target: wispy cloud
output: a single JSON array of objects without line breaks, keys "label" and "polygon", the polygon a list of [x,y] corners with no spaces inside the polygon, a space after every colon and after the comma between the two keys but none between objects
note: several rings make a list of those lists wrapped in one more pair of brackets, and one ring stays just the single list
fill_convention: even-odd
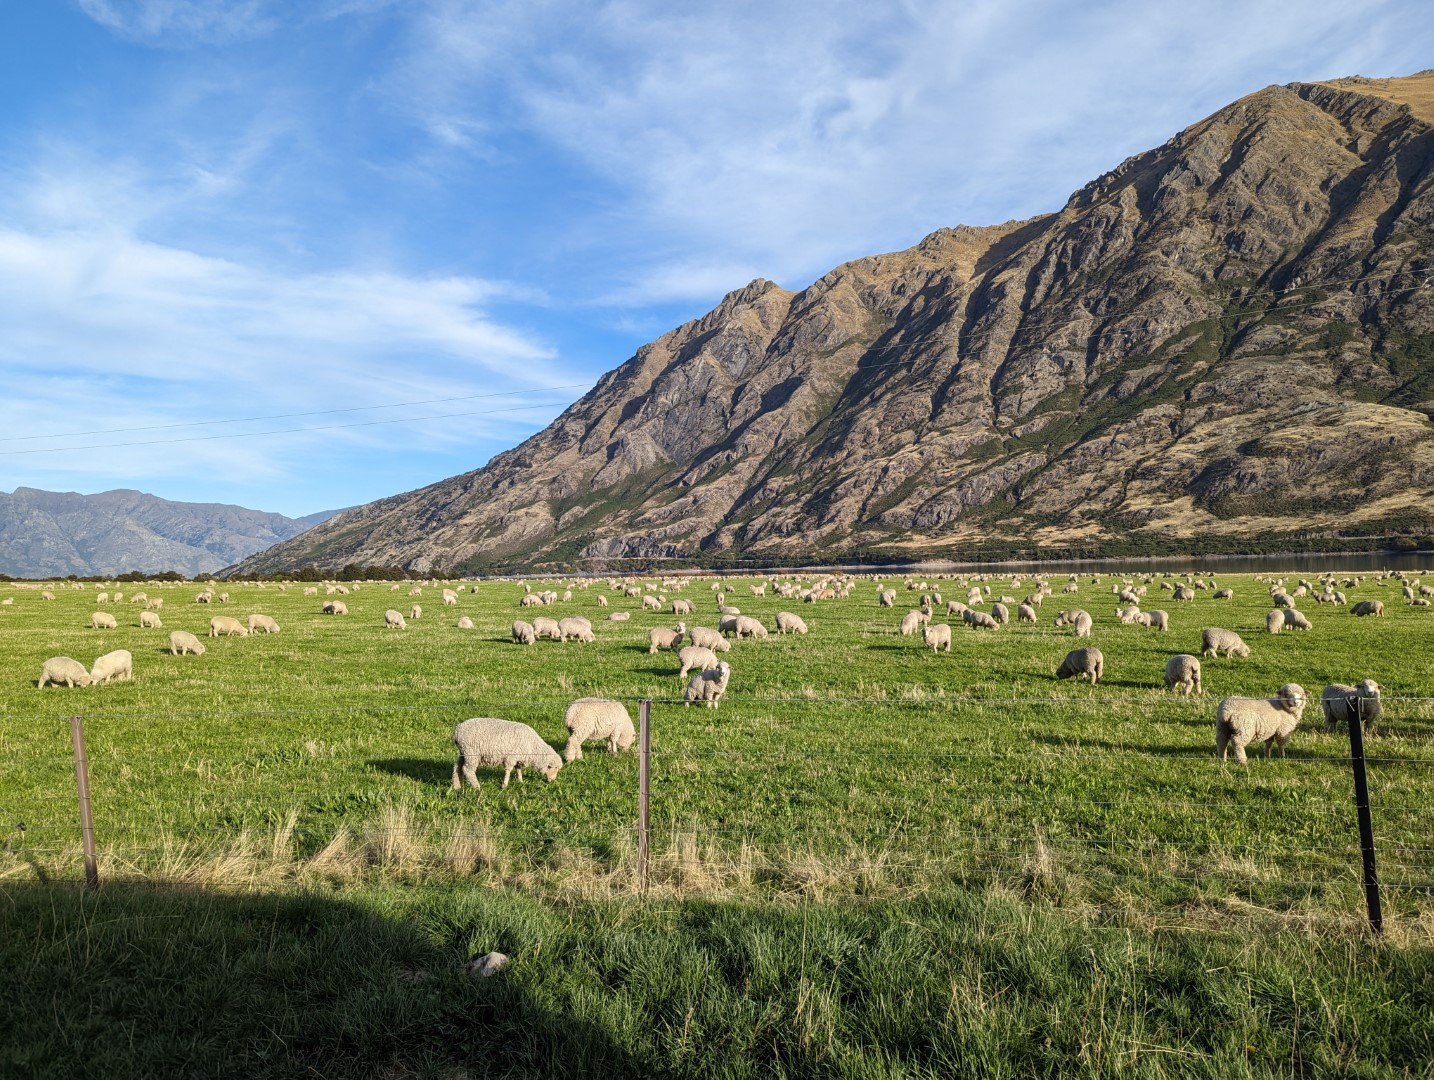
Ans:
[{"label": "wispy cloud", "polygon": [[79,7],[89,16],[127,40],[150,45],[180,45],[224,43],[252,39],[270,33],[279,23],[279,7],[270,0],[78,0]]}]

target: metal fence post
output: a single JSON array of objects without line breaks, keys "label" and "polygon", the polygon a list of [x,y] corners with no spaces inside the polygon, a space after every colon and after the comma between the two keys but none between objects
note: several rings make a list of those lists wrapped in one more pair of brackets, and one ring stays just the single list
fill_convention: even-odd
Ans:
[{"label": "metal fence post", "polygon": [[1364,699],[1352,695],[1348,700],[1349,730],[1356,805],[1361,848],[1363,882],[1370,924],[1376,933],[1382,932],[1382,916],[1376,865],[1363,738],[1363,723]]},{"label": "metal fence post", "polygon": [[87,760],[81,715],[71,716],[71,730],[74,752],[86,878],[86,888],[91,891],[99,889],[99,881],[95,845]]},{"label": "metal fence post", "polygon": [[639,703],[639,775],[638,820],[638,874],[640,891],[646,892],[648,881],[650,771],[650,745],[651,741],[650,718],[651,700],[642,698]]}]

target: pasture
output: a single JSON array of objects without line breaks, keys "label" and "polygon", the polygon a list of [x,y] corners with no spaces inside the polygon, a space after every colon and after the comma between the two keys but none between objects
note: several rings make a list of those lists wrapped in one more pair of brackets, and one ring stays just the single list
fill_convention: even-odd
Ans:
[{"label": "pasture", "polygon": [[[533,949],[546,919],[553,939],[598,932],[608,918],[631,934],[579,970],[532,968],[567,1009],[620,968],[669,964],[685,995],[712,977],[699,940],[708,918],[767,921],[773,968],[808,986],[808,939],[847,943],[910,973],[922,996],[953,973],[921,956],[915,940],[959,910],[1031,954],[1017,997],[1070,1013],[1086,990],[1078,976],[1038,976],[1041,955],[1064,970],[1087,941],[1132,941],[1123,1009],[1150,992],[1162,934],[1196,934],[1201,979],[1256,977],[1289,968],[1324,995],[1340,979],[1348,995],[1365,994],[1364,974],[1409,950],[1426,958],[1434,930],[1434,672],[1427,663],[1434,616],[1370,574],[1347,597],[1385,601],[1382,619],[1300,601],[1315,629],[1266,635],[1267,586],[1247,576],[1217,576],[1235,599],[1175,602],[1154,577],[1144,606],[1170,612],[1169,633],[1116,624],[1110,574],[1047,598],[1034,624],[971,630],[955,616],[949,656],[895,630],[919,595],[892,574],[897,607],[880,608],[874,580],[856,580],[849,598],[810,603],[749,592],[757,578],[732,578],[727,600],[772,628],[779,609],[802,615],[811,632],[732,643],[729,694],[717,709],[682,706],[675,654],[648,655],[647,630],[677,622],[596,581],[548,608],[520,610],[516,581],[485,581],[445,608],[439,587],[364,583],[344,597],[303,596],[303,585],[221,584],[231,603],[195,604],[198,584],[128,586],[165,599],[162,630],[139,627],[140,604],[95,604],[96,589],[0,587],[0,676],[6,683],[0,720],[0,873],[22,912],[26,887],[80,875],[69,716],[84,716],[103,880],[131,889],[181,884],[229,895],[323,896],[391,919],[443,922],[426,947],[463,951],[483,944],[450,930],[455,905],[472,917],[474,886],[510,915],[509,947]],[[561,751],[565,706],[581,695],[653,700],[652,861],[648,901],[634,907],[638,760],[593,744],[550,785],[534,774],[500,791],[501,769],[480,769],[482,792],[450,790],[453,726],[470,715],[525,721]],[[780,1074],[925,1075],[901,1055],[864,1057],[914,1005],[843,1004],[833,982],[783,1005],[815,1025],[796,1049],[779,1039]],[[1366,945],[1347,735],[1325,733],[1317,699],[1324,685],[1369,677],[1384,686],[1384,716],[1366,745],[1389,946]],[[1266,696],[1293,680],[1313,698],[1284,758],[1220,765],[1213,756],[1215,704],[1226,694]],[[1206,626],[1236,630],[1252,648],[1249,658],[1204,659],[1204,697],[1180,698],[1162,688],[1165,658],[1199,649]],[[135,680],[88,687],[35,689],[43,660],[61,654],[85,663],[116,647],[134,653]],[[1301,1031],[1266,1046],[1238,1023],[1198,1050],[1211,1074],[1261,1074]],[[649,1066],[700,1071],[697,1033],[634,1034],[610,1016],[599,1027]],[[535,614],[590,617],[596,642],[512,644],[508,627]],[[1088,643],[1104,651],[1106,675],[1097,687],[1052,677],[1067,650]],[[211,615],[272,615],[281,634],[207,638]],[[1368,1031],[1354,1043],[1392,1069],[1430,1045]],[[982,1036],[994,1075],[1050,1061],[1028,1045],[1016,1056],[995,1028]],[[752,971],[741,989],[706,1002],[708,1029],[747,1022]],[[681,590],[646,590],[697,602],[687,625],[717,626],[717,603],[706,578]],[[669,1025],[677,988],[644,987],[623,1008]],[[1428,963],[1379,977],[1403,985],[1416,1015],[1430,988]],[[1052,624],[1061,607],[1081,606],[1096,619],[1089,641]],[[1109,1021],[1111,1038],[1179,1040],[1129,1017]],[[952,998],[944,1025],[1012,1015]],[[1329,1024],[1302,1052],[1337,1064],[1341,1044]],[[750,1045],[707,1069],[739,1075],[768,1050]],[[206,655],[170,656],[171,629],[198,634]],[[1249,957],[1228,933],[1270,935],[1268,950]],[[402,630],[384,627],[385,609],[425,609]],[[991,599],[1032,589],[993,575]],[[963,601],[965,575],[930,586]],[[116,630],[89,629],[95,610],[114,613]],[[1371,1024],[1383,1006],[1345,1002]],[[947,1072],[975,1050],[945,1048]],[[343,599],[348,615],[321,614],[326,599]]]}]

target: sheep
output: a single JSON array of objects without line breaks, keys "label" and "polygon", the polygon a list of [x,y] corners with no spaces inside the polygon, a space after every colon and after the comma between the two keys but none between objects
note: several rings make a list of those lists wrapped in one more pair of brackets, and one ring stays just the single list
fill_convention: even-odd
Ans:
[{"label": "sheep", "polygon": [[1351,609],[1351,613],[1357,617],[1370,616],[1382,617],[1384,613],[1384,605],[1382,601],[1376,600],[1365,600],[1354,605]]},{"label": "sheep", "polygon": [[804,620],[795,614],[784,611],[779,611],[775,618],[778,632],[784,634],[790,631],[803,635],[808,632],[808,627]]},{"label": "sheep", "polygon": [[735,626],[735,636],[739,639],[743,637],[750,637],[760,640],[766,640],[769,636],[766,626],[755,618],[748,616],[737,616]]},{"label": "sheep", "polygon": [[444,588],[442,592],[442,602],[444,606],[453,606],[458,604],[458,596],[453,590]]},{"label": "sheep", "polygon": [[505,771],[502,788],[506,789],[515,770],[519,781],[523,782],[522,768],[526,767],[541,770],[546,780],[550,782],[556,778],[563,764],[561,757],[535,730],[526,724],[494,718],[478,717],[462,721],[454,730],[453,741],[458,751],[452,774],[452,788],[461,791],[465,779],[473,788],[481,790],[475,771],[477,765],[502,765]]},{"label": "sheep", "polygon": [[680,622],[673,628],[662,627],[654,628],[649,631],[649,638],[650,644],[649,655],[656,655],[661,651],[680,648],[681,644],[686,632],[685,622]]},{"label": "sheep", "polygon": [[1005,603],[1001,602],[997,602],[992,605],[990,613],[990,617],[1000,624],[1004,625],[1009,623],[1009,609]]},{"label": "sheep", "polygon": [[1227,660],[1233,656],[1247,657],[1251,654],[1249,648],[1235,632],[1219,628],[1207,628],[1202,631],[1202,656],[1218,657],[1221,652],[1225,653]]},{"label": "sheep", "polygon": [[609,606],[608,600],[605,595],[598,595],[596,598],[597,606],[605,608]]},{"label": "sheep", "polygon": [[541,596],[537,594],[525,594],[520,600],[520,607],[530,607],[543,606]]},{"label": "sheep", "polygon": [[[1131,625],[1141,621],[1142,613],[1137,605],[1126,608],[1116,608],[1115,612],[1118,622],[1122,625]],[[1148,620],[1145,620],[1143,624],[1148,626]]]},{"label": "sheep", "polygon": [[716,669],[719,662],[715,653],[712,649],[700,646],[687,646],[680,649],[678,654],[681,665],[678,675],[679,680],[687,677],[688,671],[694,668],[700,672],[711,668]]},{"label": "sheep", "polygon": [[[303,595],[306,597],[318,595],[318,588],[312,586],[303,588]],[[398,586],[394,586],[395,590]]]},{"label": "sheep", "polygon": [[384,622],[385,628],[389,628],[406,629],[406,622],[402,613],[395,609],[386,609],[384,616]]},{"label": "sheep", "polygon": [[1266,619],[1267,632],[1272,635],[1280,633],[1284,628],[1286,624],[1286,618],[1285,611],[1279,608],[1275,608],[1268,613]]},{"label": "sheep", "polygon": [[109,596],[108,592],[101,592],[96,595],[96,603],[103,604],[109,603]]},{"label": "sheep", "polygon": [[108,683],[113,680],[130,681],[133,677],[133,659],[129,650],[119,649],[105,654],[97,658],[91,667],[90,678],[92,684]]},{"label": "sheep", "polygon": [[1327,732],[1333,732],[1342,724],[1349,724],[1362,717],[1364,731],[1370,732],[1382,713],[1380,695],[1383,688],[1372,679],[1364,679],[1356,686],[1341,684],[1332,684],[1325,687],[1321,696],[1321,704]]},{"label": "sheep", "polygon": [[635,740],[636,735],[632,719],[625,706],[619,701],[588,697],[579,699],[569,705],[563,721],[570,734],[563,754],[564,762],[570,763],[583,757],[582,743],[602,739],[607,740],[609,753],[614,754],[628,749]]},{"label": "sheep", "polygon": [[1288,682],[1278,690],[1276,698],[1227,697],[1219,703],[1216,720],[1216,754],[1221,763],[1226,760],[1227,747],[1233,744],[1236,760],[1241,764],[1247,764],[1245,746],[1252,742],[1266,742],[1266,758],[1271,756],[1274,745],[1278,742],[1281,757],[1285,757],[1285,747],[1300,721],[1308,696],[1300,685]]},{"label": "sheep", "polygon": [[422,586],[416,586],[408,589],[408,595],[412,597],[422,596]]},{"label": "sheep", "polygon": [[688,636],[694,646],[704,647],[717,652],[730,652],[731,645],[721,632],[704,627],[694,626],[688,632]]},{"label": "sheep", "polygon": [[1195,591],[1187,585],[1181,585],[1174,590],[1173,595],[1173,599],[1178,602],[1186,602],[1195,600]]},{"label": "sheep", "polygon": [[531,645],[536,642],[536,632],[532,624],[522,620],[516,620],[512,623],[511,636],[513,641],[520,644]]},{"label": "sheep", "polygon": [[150,599],[145,602],[146,610],[150,610],[157,611],[162,609],[164,605],[164,598],[160,597]]},{"label": "sheep", "polygon": [[641,599],[641,608],[645,611],[649,610],[658,611],[661,609],[662,603],[657,596],[651,595],[644,595]]},{"label": "sheep", "polygon": [[475,625],[471,617],[464,615],[457,620],[456,627],[460,629],[474,629]]},{"label": "sheep", "polygon": [[92,629],[113,629],[117,628],[117,621],[113,615],[105,612],[93,612],[90,618],[90,624]]},{"label": "sheep", "polygon": [[1285,612],[1285,618],[1286,626],[1293,629],[1307,630],[1312,630],[1312,623],[1303,613],[1295,609],[1290,609]]},{"label": "sheep", "polygon": [[341,601],[326,601],[323,605],[322,609],[323,613],[336,616],[349,614],[345,603]]},{"label": "sheep", "polygon": [[1149,621],[1145,624],[1152,629],[1162,632],[1168,632],[1169,628],[1169,614],[1162,610],[1157,609],[1149,611],[1147,614]]},{"label": "sheep", "polygon": [[949,624],[941,623],[933,626],[929,625],[922,628],[923,642],[932,648],[935,654],[943,645],[948,655],[951,650],[951,628]]},{"label": "sheep", "polygon": [[265,634],[280,634],[280,626],[272,617],[262,614],[255,613],[249,615],[247,622],[250,633],[256,633],[262,630]]},{"label": "sheep", "polygon": [[1220,588],[1212,594],[1212,599],[1217,600],[1233,600],[1234,594],[1232,589],[1228,588]]},{"label": "sheep", "polygon": [[218,596],[219,601],[226,604],[230,602],[230,595],[226,592],[221,592]]},{"label": "sheep", "polygon": [[175,630],[170,633],[169,638],[171,655],[182,655],[190,653],[196,655],[203,655],[207,648],[194,634],[180,630]]},{"label": "sheep", "polygon": [[998,629],[1000,624],[991,614],[972,609],[968,609],[962,613],[963,622],[973,628]]},{"label": "sheep", "polygon": [[1056,626],[1072,625],[1075,637],[1090,637],[1093,626],[1093,618],[1084,609],[1071,609],[1059,613],[1055,621]]},{"label": "sheep", "polygon": [[588,620],[580,616],[564,618],[558,621],[559,639],[564,642],[572,638],[584,643],[591,643],[595,641],[595,636],[591,625]]},{"label": "sheep", "polygon": [[1103,674],[1103,654],[1099,649],[1092,647],[1084,647],[1069,651],[1055,674],[1056,679],[1077,678],[1088,678],[1092,686],[1096,685]]},{"label": "sheep", "polygon": [[628,621],[630,618],[630,613],[626,612],[616,612],[608,615],[608,621]]},{"label": "sheep", "polygon": [[1202,671],[1199,658],[1189,654],[1178,654],[1168,659],[1163,670],[1166,690],[1177,690],[1187,696],[1191,694],[1203,695],[1201,680]]},{"label": "sheep", "polygon": [[902,618],[899,628],[900,632],[903,636],[909,636],[917,631],[918,626],[929,624],[929,614],[921,611],[911,611]]},{"label": "sheep", "polygon": [[686,599],[675,599],[671,605],[671,612],[675,615],[695,615],[695,605],[693,601]]},{"label": "sheep", "polygon": [[48,685],[64,685],[71,688],[77,686],[84,687],[90,685],[91,677],[82,664],[68,657],[61,656],[51,658],[45,661],[42,667],[42,673],[37,685],[40,689]]},{"label": "sheep", "polygon": [[1282,591],[1271,592],[1271,600],[1276,608],[1291,608],[1295,607],[1294,600],[1289,594]]},{"label": "sheep", "polygon": [[1023,603],[1018,606],[1017,613],[1019,622],[1035,624],[1037,620],[1036,612],[1032,606],[1028,604]]},{"label": "sheep", "polygon": [[878,604],[883,608],[890,608],[894,607],[896,598],[896,589],[887,588],[878,591]]},{"label": "sheep", "polygon": [[540,640],[546,637],[556,641],[562,641],[562,633],[558,621],[548,617],[537,616],[533,620],[533,625],[536,636]]},{"label": "sheep", "polygon": [[209,637],[216,637],[221,635],[228,636],[236,635],[241,636],[249,636],[249,629],[235,618],[227,616],[213,616],[210,621]]},{"label": "sheep", "polygon": [[739,608],[733,606],[723,604],[719,606],[719,615],[734,618],[742,614]]},{"label": "sheep", "polygon": [[721,661],[716,668],[705,670],[690,680],[684,693],[684,705],[689,705],[694,701],[704,701],[709,708],[715,708],[725,694],[730,677],[731,667],[726,661]]},{"label": "sheep", "polygon": [[416,604],[411,605],[409,616],[410,619],[417,620],[422,616],[422,609],[421,605],[414,603]]}]

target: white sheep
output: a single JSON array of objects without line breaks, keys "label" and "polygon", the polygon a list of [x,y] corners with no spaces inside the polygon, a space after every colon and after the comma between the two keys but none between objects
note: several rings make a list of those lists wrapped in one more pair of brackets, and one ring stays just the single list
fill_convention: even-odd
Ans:
[{"label": "white sheep", "polygon": [[182,655],[190,653],[197,655],[203,655],[207,648],[196,636],[189,632],[181,630],[175,630],[170,633],[169,637],[171,654]]},{"label": "white sheep", "polygon": [[1351,609],[1352,614],[1359,617],[1368,616],[1382,617],[1384,613],[1384,603],[1379,600],[1365,600],[1354,605]]},{"label": "white sheep", "polygon": [[654,628],[649,631],[649,638],[650,644],[649,655],[656,655],[661,651],[679,648],[686,632],[686,626],[684,622],[679,622],[676,627],[670,628],[662,627]]},{"label": "white sheep", "polygon": [[1063,660],[1056,673],[1056,679],[1064,679],[1074,677],[1078,679],[1088,678],[1092,686],[1096,685],[1103,674],[1103,654],[1099,649],[1092,647],[1085,647],[1070,651]]},{"label": "white sheep", "polygon": [[671,612],[675,615],[691,615],[695,614],[695,605],[693,601],[688,599],[675,599],[671,605]]},{"label": "white sheep", "polygon": [[1169,626],[1169,616],[1167,612],[1158,609],[1152,610],[1147,613],[1149,620],[1148,624],[1151,629],[1163,632],[1168,632]]},{"label": "white sheep", "polygon": [[802,618],[792,613],[784,611],[778,611],[775,618],[778,632],[785,634],[789,631],[804,635],[808,632],[808,626]]},{"label": "white sheep", "polygon": [[247,625],[251,633],[263,632],[267,634],[280,634],[280,626],[272,617],[263,614],[253,613],[248,616]]},{"label": "white sheep", "polygon": [[714,651],[710,648],[692,645],[683,647],[679,650],[678,654],[681,665],[678,675],[679,679],[685,678],[690,670],[695,669],[699,672],[717,668],[719,661]]},{"label": "white sheep", "polygon": [[1305,691],[1298,684],[1288,683],[1280,688],[1275,698],[1264,699],[1241,697],[1228,697],[1219,702],[1216,721],[1216,753],[1220,761],[1225,762],[1227,746],[1233,745],[1236,759],[1241,764],[1247,764],[1245,746],[1252,742],[1266,742],[1266,758],[1271,756],[1274,745],[1278,743],[1282,758],[1285,754],[1285,747],[1300,721],[1307,699]]},{"label": "white sheep", "polygon": [[129,650],[119,649],[105,654],[97,658],[91,667],[90,678],[93,684],[107,683],[116,679],[127,681],[133,679],[133,659]]},{"label": "white sheep", "polygon": [[1235,632],[1220,628],[1207,628],[1202,631],[1202,656],[1218,657],[1221,652],[1225,653],[1227,660],[1233,656],[1247,657],[1251,654],[1249,648]]},{"label": "white sheep", "polygon": [[608,621],[612,621],[616,622],[623,621],[629,621],[630,617],[630,612],[614,612],[608,616]]},{"label": "white sheep", "polygon": [[595,637],[591,624],[586,618],[579,616],[562,618],[558,621],[559,635],[559,640],[565,642],[571,638],[583,643],[594,643]]},{"label": "white sheep", "polygon": [[1372,679],[1364,679],[1356,686],[1341,684],[1332,684],[1325,687],[1321,696],[1321,702],[1326,731],[1335,731],[1340,724],[1350,724],[1362,717],[1364,730],[1369,732],[1382,714],[1381,695],[1382,687]]},{"label": "white sheep", "polygon": [[68,657],[61,656],[50,658],[43,663],[41,676],[38,682],[38,689],[50,685],[58,685],[62,683],[67,687],[84,687],[90,685],[91,677],[82,664]]},{"label": "white sheep", "polygon": [[881,607],[886,608],[890,608],[894,607],[896,598],[896,590],[891,588],[879,590],[878,595],[878,602]]},{"label": "white sheep", "polygon": [[1167,690],[1177,690],[1187,696],[1193,693],[1197,695],[1203,694],[1201,683],[1201,666],[1200,659],[1190,654],[1178,654],[1168,659],[1164,668],[1164,682]]},{"label": "white sheep", "polygon": [[416,603],[411,606],[409,616],[410,619],[417,620],[422,616],[422,606]]},{"label": "white sheep", "polygon": [[582,743],[602,739],[607,739],[610,755],[629,749],[636,737],[632,718],[621,701],[589,697],[576,700],[567,709],[564,720],[569,736],[563,755],[565,762],[569,763],[583,757]]},{"label": "white sheep", "polygon": [[1033,606],[1023,603],[1018,606],[1017,613],[1019,622],[1035,624],[1037,621],[1037,616]]},{"label": "white sheep", "polygon": [[1074,635],[1078,637],[1090,637],[1094,621],[1089,613],[1082,609],[1071,609],[1060,612],[1055,620],[1055,625],[1059,627],[1069,625],[1073,627]]},{"label": "white sheep", "polygon": [[650,610],[655,611],[659,611],[662,606],[662,602],[657,596],[651,595],[644,595],[641,599],[641,606],[644,611]]},{"label": "white sheep", "polygon": [[323,613],[337,616],[348,614],[348,610],[344,601],[325,601],[322,607]]},{"label": "white sheep", "polygon": [[512,625],[511,632],[512,640],[517,643],[527,645],[533,645],[536,641],[536,631],[532,624],[523,620],[515,620]]},{"label": "white sheep", "polygon": [[142,610],[139,616],[139,625],[143,628],[162,628],[162,622],[158,614],[149,610]]},{"label": "white sheep", "polygon": [[967,625],[979,629],[999,629],[1000,623],[990,614],[977,610],[968,608],[962,615],[962,620]]},{"label": "white sheep", "polygon": [[1312,623],[1303,613],[1295,609],[1290,609],[1284,612],[1286,625],[1289,628],[1303,630],[1307,631],[1312,629]]},{"label": "white sheep", "polygon": [[769,635],[765,625],[753,617],[740,615],[736,617],[735,630],[735,636],[739,639],[745,637],[750,637],[760,640],[766,640]]},{"label": "white sheep", "polygon": [[949,624],[942,623],[923,627],[923,640],[926,645],[932,648],[934,654],[943,646],[948,655],[951,650],[951,628]]},{"label": "white sheep", "polygon": [[395,609],[386,609],[384,616],[384,624],[386,628],[406,629],[406,621],[402,613]]},{"label": "white sheep", "polygon": [[899,627],[900,633],[904,636],[909,636],[915,633],[919,627],[929,624],[930,615],[926,612],[918,611],[909,611],[902,619]]},{"label": "white sheep", "polygon": [[1005,625],[1009,623],[1009,609],[1005,603],[998,601],[991,606],[990,617],[1000,624]]},{"label": "white sheep", "polygon": [[117,628],[117,621],[113,615],[105,612],[93,612],[89,621],[92,629],[113,629]]},{"label": "white sheep", "polygon": [[694,645],[708,648],[716,652],[728,652],[731,648],[730,642],[724,637],[720,631],[698,626],[692,626],[688,632],[688,636]]},{"label": "white sheep", "polygon": [[707,669],[690,680],[684,692],[684,705],[689,705],[694,701],[703,701],[711,708],[715,708],[725,694],[730,677],[731,667],[726,661],[721,661],[715,669]]},{"label": "white sheep", "polygon": [[596,598],[597,606],[607,608],[609,605],[607,597],[603,595],[598,595]]},{"label": "white sheep", "polygon": [[458,597],[456,592],[450,589],[445,588],[442,592],[442,602],[444,606],[453,606],[458,604]]},{"label": "white sheep", "polygon": [[249,629],[235,618],[228,616],[213,616],[210,621],[209,637],[216,637],[221,635],[228,636],[249,636]]},{"label": "white sheep", "polygon": [[538,640],[546,637],[556,641],[562,641],[562,631],[558,621],[548,617],[538,616],[533,619],[533,627]]},{"label": "white sheep", "polygon": [[523,782],[522,769],[526,767],[541,770],[546,780],[553,781],[562,767],[562,758],[535,730],[526,724],[494,718],[478,717],[462,721],[454,730],[453,741],[458,751],[452,774],[452,788],[461,791],[464,779],[474,788],[481,790],[474,768],[480,765],[502,765],[505,771],[502,788],[507,789],[511,775],[516,771],[519,782]]},{"label": "white sheep", "polygon": [[1272,635],[1277,635],[1283,630],[1286,624],[1286,614],[1284,610],[1279,608],[1275,608],[1268,613],[1266,619],[1267,632]]}]

